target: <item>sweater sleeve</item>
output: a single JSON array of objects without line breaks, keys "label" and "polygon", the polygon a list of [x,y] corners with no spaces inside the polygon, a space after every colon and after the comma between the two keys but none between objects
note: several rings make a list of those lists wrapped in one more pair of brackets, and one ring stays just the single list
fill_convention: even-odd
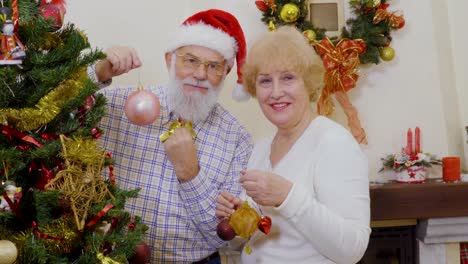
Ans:
[{"label": "sweater sleeve", "polygon": [[370,219],[370,206],[368,176],[368,166],[366,158],[352,138],[346,134],[332,133],[325,136],[318,147],[318,159],[311,168],[309,172],[297,172],[307,174],[309,185],[294,184],[287,198],[277,210],[289,220],[322,255],[337,263],[355,263],[361,259],[367,247],[370,233],[369,223]]},{"label": "sweater sleeve", "polygon": [[227,175],[220,175],[217,177],[224,177],[223,183],[219,186],[212,184],[209,179],[209,173],[215,173],[212,171],[208,171],[204,168],[200,168],[199,174],[192,180],[179,184],[179,195],[186,205],[186,208],[192,217],[191,219],[205,237],[207,242],[214,247],[218,247],[226,243],[217,236],[216,231],[216,227],[220,220],[215,216],[216,204],[216,198],[222,190],[226,190],[237,196],[241,194],[241,186],[239,182],[240,172],[247,167],[248,160],[252,150],[252,140],[250,135],[245,131],[243,131],[240,138]]}]

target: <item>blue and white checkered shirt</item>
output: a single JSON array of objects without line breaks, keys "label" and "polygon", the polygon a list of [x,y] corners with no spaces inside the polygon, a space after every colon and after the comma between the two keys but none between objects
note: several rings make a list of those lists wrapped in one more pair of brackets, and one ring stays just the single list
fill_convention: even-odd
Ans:
[{"label": "blue and white checkered shirt", "polygon": [[216,235],[216,227],[219,221],[215,216],[216,199],[221,189],[239,195],[241,191],[239,180],[241,170],[245,169],[252,150],[252,140],[246,129],[228,112],[217,103],[205,121],[193,124],[196,135],[195,139],[200,169],[199,173],[193,180],[179,184],[173,167],[166,154],[159,137],[176,118],[168,109],[164,88],[160,86],[149,89],[159,97],[161,104],[160,118],[152,125],[138,126],[129,122],[124,113],[124,105],[127,97],[136,88],[120,88],[114,87],[101,90],[108,100],[108,113],[102,120],[99,127],[105,131],[99,139],[101,146],[107,151],[111,151],[115,162],[114,169],[117,184],[123,189],[141,188],[137,199],[128,199],[126,207],[132,214],[140,216],[150,229],[145,239],[152,250],[152,263],[181,262],[193,262],[207,257],[225,243]]}]

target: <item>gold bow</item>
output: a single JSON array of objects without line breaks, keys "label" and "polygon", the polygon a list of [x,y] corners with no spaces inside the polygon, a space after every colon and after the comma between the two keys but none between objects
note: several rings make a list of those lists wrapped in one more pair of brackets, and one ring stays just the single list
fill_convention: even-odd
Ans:
[{"label": "gold bow", "polygon": [[330,115],[333,111],[334,106],[330,95],[334,94],[336,98],[343,108],[348,120],[348,124],[353,135],[359,143],[367,144],[365,132],[361,126],[357,111],[348,98],[346,92],[355,87],[358,79],[357,69],[360,64],[359,55],[365,52],[366,48],[365,42],[360,39],[342,39],[335,46],[327,37],[315,44],[318,52],[322,57],[325,70],[326,70],[324,79],[325,85],[323,88],[317,104],[318,113],[324,115]]},{"label": "gold bow", "polygon": [[384,20],[388,20],[389,21],[389,25],[393,28],[399,29],[403,27],[405,24],[405,20],[403,16],[404,15],[398,15],[397,12],[390,12],[385,9],[389,6],[386,4],[378,7],[375,14],[373,21],[374,24],[377,24]]},{"label": "gold bow", "polygon": [[182,127],[183,127],[187,128],[190,132],[193,140],[194,138],[195,140],[196,136],[195,131],[194,131],[192,122],[183,122],[183,123],[178,120],[177,120],[172,123],[171,124],[168,131],[161,134],[159,138],[162,143],[164,143],[175,131],[175,129]]}]

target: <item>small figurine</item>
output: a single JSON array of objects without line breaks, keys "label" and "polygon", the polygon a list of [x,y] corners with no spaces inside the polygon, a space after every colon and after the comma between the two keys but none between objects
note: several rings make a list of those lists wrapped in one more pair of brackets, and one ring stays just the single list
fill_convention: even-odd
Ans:
[{"label": "small figurine", "polygon": [[[8,197],[13,204],[17,203],[16,202],[16,198],[17,188],[13,183],[10,183],[6,185],[5,190]],[[11,211],[10,205],[9,204],[3,196],[0,196],[0,211]]]},{"label": "small figurine", "polygon": [[0,65],[4,65],[21,64],[22,60],[25,56],[25,47],[19,39],[14,32],[14,26],[11,20],[6,20],[3,24],[1,40],[0,55]]}]

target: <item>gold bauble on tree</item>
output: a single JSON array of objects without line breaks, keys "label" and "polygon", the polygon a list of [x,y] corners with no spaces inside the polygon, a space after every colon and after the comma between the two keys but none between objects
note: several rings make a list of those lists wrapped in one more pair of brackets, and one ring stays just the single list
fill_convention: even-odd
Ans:
[{"label": "gold bauble on tree", "polygon": [[381,0],[374,0],[372,1],[373,7],[376,7],[380,5],[381,4]]},{"label": "gold bauble on tree", "polygon": [[292,3],[286,3],[282,8],[280,12],[280,17],[284,22],[289,23],[294,23],[299,17],[299,10],[298,6]]},{"label": "gold bauble on tree", "polygon": [[315,31],[314,31],[310,29],[303,31],[303,34],[310,42],[315,40],[316,39],[316,35]]},{"label": "gold bauble on tree", "polygon": [[0,264],[11,264],[15,262],[17,257],[18,253],[16,246],[14,243],[8,240],[0,240]]},{"label": "gold bauble on tree", "polygon": [[390,61],[394,58],[395,54],[395,53],[394,49],[388,46],[387,47],[383,47],[380,51],[380,57],[385,61]]}]

